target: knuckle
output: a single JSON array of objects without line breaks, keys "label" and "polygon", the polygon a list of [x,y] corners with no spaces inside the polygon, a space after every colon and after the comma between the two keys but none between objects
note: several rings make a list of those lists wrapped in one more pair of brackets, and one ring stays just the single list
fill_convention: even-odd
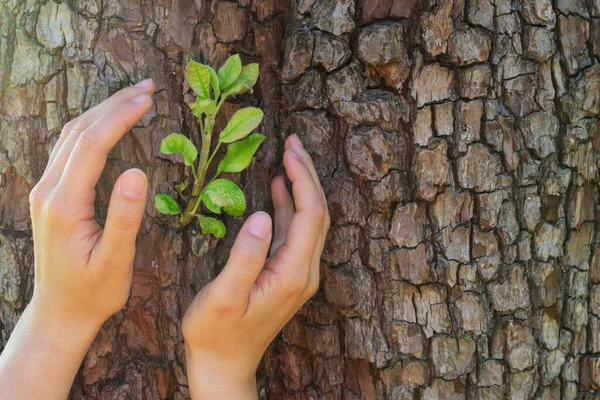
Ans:
[{"label": "knuckle", "polygon": [[80,118],[76,118],[76,119],[70,121],[66,123],[63,127],[61,131],[61,136],[67,136],[78,124],[80,120]]},{"label": "knuckle", "polygon": [[87,131],[83,131],[80,135],[76,143],[76,151],[86,153],[92,151],[96,145],[96,141],[93,135]]},{"label": "knuckle", "polygon": [[234,311],[236,308],[233,302],[229,301],[222,296],[217,296],[212,304],[212,308],[214,312],[218,315],[223,315],[228,314]]},{"label": "knuckle", "polygon": [[81,133],[88,129],[90,125],[90,115],[88,111],[77,118],[67,123],[63,129],[63,133],[65,133],[68,135],[72,133],[77,134]]},{"label": "knuckle", "polygon": [[110,98],[109,97],[109,101],[120,101],[125,100],[132,97],[136,94],[140,93],[140,89],[133,86],[129,86],[122,89],[117,92]]},{"label": "knuckle", "polygon": [[198,326],[197,319],[200,314],[199,306],[199,302],[196,297],[189,306],[184,316],[182,323],[182,334],[184,338],[188,341],[193,339],[197,336]]},{"label": "knuckle", "polygon": [[298,276],[294,276],[289,278],[284,286],[285,291],[287,295],[297,297],[301,295],[305,291],[307,287],[307,281],[305,278]]},{"label": "knuckle", "polygon": [[[187,313],[186,314],[182,322],[182,326],[181,328],[183,337],[187,340],[189,340],[195,336],[195,328],[191,321],[191,317],[189,317]],[[193,304],[189,307],[193,307]]]},{"label": "knuckle", "polygon": [[41,189],[38,183],[31,191],[29,195],[29,201],[30,207],[36,209],[36,210],[42,207],[44,202],[44,197],[41,190]]},{"label": "knuckle", "polygon": [[218,292],[218,294],[216,290],[210,290],[207,294],[207,299],[213,312],[218,315],[225,315],[230,313],[234,311],[237,307],[237,303],[235,301],[236,297],[234,293],[234,295],[228,295],[227,292]]}]

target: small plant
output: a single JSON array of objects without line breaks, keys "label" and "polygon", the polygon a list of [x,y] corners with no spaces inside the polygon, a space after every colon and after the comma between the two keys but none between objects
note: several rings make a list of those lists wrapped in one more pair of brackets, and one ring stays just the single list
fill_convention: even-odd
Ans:
[{"label": "small plant", "polygon": [[[216,116],[227,98],[250,91],[257,81],[259,73],[259,65],[255,63],[243,66],[239,55],[233,55],[217,72],[209,66],[190,61],[186,69],[186,80],[197,96],[190,108],[199,121],[202,143],[199,155],[195,145],[185,136],[179,133],[170,134],[162,142],[160,151],[165,154],[182,154],[185,165],[191,167],[193,182],[189,199],[185,194],[190,188],[188,179],[175,186],[182,199],[186,200],[186,205],[183,211],[175,199],[167,194],[158,194],[155,199],[155,205],[158,211],[167,215],[178,215],[181,226],[185,226],[191,223],[194,217],[197,217],[203,234],[211,234],[217,238],[223,238],[227,231],[222,221],[200,213],[201,203],[212,213],[220,215],[223,211],[232,216],[240,216],[246,211],[246,202],[244,193],[233,181],[218,177],[225,172],[234,173],[243,171],[250,163],[253,156],[265,138],[262,134],[250,133],[261,124],[264,115],[261,109],[249,107],[238,110],[219,134],[218,142],[211,153],[211,144]],[[226,154],[218,165],[215,175],[205,184],[207,171],[222,144],[229,144]]]}]

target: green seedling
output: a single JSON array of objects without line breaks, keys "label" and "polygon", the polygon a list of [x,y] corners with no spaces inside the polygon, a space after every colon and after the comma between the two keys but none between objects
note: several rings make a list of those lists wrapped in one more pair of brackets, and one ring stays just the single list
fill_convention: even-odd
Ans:
[{"label": "green seedling", "polygon": [[[170,134],[162,142],[160,151],[165,154],[180,154],[186,166],[190,167],[193,180],[191,186],[189,178],[174,186],[186,204],[183,210],[175,199],[167,194],[158,194],[155,199],[155,205],[158,211],[167,215],[179,216],[179,223],[183,226],[190,224],[196,216],[198,220],[203,234],[211,234],[217,238],[225,237],[226,231],[224,223],[218,219],[200,213],[202,204],[213,214],[221,215],[223,211],[230,216],[240,216],[246,211],[246,201],[244,193],[234,182],[219,176],[223,173],[243,172],[266,137],[258,133],[252,133],[261,123],[264,115],[262,110],[254,107],[249,107],[238,110],[219,134],[217,144],[211,153],[211,146],[216,116],[224,103],[230,97],[251,91],[258,79],[259,65],[255,63],[243,66],[239,55],[233,55],[217,72],[209,66],[190,61],[186,69],[186,79],[190,87],[196,94],[196,99],[190,106],[192,112],[199,121],[202,143],[199,152],[191,140],[179,133]],[[222,144],[228,145],[226,154],[218,164],[215,175],[206,183],[207,171]]]}]

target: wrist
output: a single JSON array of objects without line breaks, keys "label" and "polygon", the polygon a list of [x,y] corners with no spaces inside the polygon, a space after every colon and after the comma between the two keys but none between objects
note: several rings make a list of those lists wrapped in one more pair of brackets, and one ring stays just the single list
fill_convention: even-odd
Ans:
[{"label": "wrist", "polygon": [[253,400],[257,399],[256,372],[256,368],[245,365],[245,362],[225,360],[217,355],[191,349],[186,345],[186,365],[188,381],[191,396],[193,400],[216,399],[220,399]]},{"label": "wrist", "polygon": [[55,307],[37,298],[35,294],[27,307],[22,318],[25,318],[25,327],[30,334],[51,347],[64,352],[80,354],[85,353],[93,341],[104,322],[97,319],[79,317],[66,312],[59,307]]},{"label": "wrist", "polygon": [[22,315],[2,352],[0,359],[0,398],[9,399],[33,398],[37,399],[46,398],[66,399],[80,365],[99,328],[96,323],[84,323],[68,318],[57,308],[55,313],[49,312],[48,307],[43,305],[39,298],[35,298],[29,304]]}]

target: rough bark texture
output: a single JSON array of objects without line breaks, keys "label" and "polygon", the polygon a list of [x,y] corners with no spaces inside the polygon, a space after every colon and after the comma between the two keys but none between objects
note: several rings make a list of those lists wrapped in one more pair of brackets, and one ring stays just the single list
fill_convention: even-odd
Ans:
[{"label": "rough bark texture", "polygon": [[[597,182],[600,150],[600,2],[596,0],[297,0],[240,0],[236,2],[200,0],[2,0],[0,4],[0,342],[4,344],[31,294],[33,263],[27,195],[40,176],[63,123],[122,87],[150,75],[158,85],[153,111],[115,148],[98,189],[98,215],[102,218],[114,179],[126,168],[134,165],[149,173],[151,195],[173,189],[173,183],[182,179],[185,168],[157,151],[162,137],[175,130],[196,135],[182,71],[189,57],[218,65],[234,51],[262,64],[258,90],[225,109],[228,114],[243,105],[258,105],[267,112],[262,131],[269,137],[252,166],[239,180],[248,194],[250,211],[269,208],[269,179],[279,172],[283,138],[297,132],[313,155],[328,196],[333,225],[322,260],[322,290],[292,320],[269,351],[258,375],[262,399],[517,399],[600,398],[600,244]],[[199,235],[196,228],[176,229],[149,204],[140,235],[131,298],[125,309],[106,323],[85,360],[72,392],[73,399],[183,399],[188,397],[180,323],[182,313],[197,291],[219,273],[242,218],[228,218],[229,237],[219,242]]]}]

